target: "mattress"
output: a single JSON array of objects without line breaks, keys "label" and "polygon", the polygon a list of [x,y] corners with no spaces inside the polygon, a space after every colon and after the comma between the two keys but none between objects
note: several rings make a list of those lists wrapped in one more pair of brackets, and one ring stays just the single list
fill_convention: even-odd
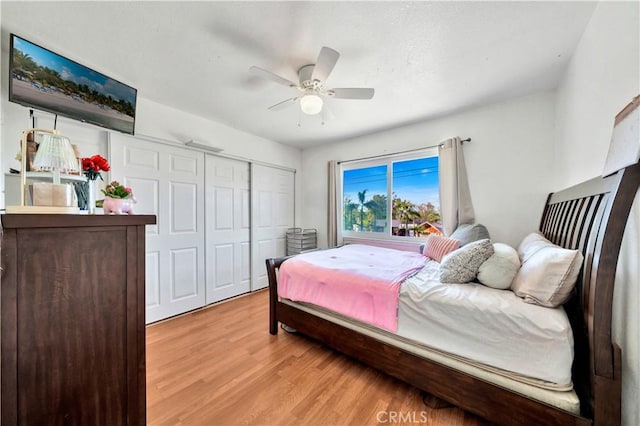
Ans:
[{"label": "mattress", "polygon": [[329,250],[312,251],[298,255],[284,263],[279,269],[278,280],[278,294],[291,300],[311,303],[393,332],[397,331],[399,295],[401,285],[407,277],[422,269],[428,259],[418,253],[395,250],[381,247],[353,244]]},{"label": "mattress", "polygon": [[458,284],[445,284],[440,282],[438,276],[439,263],[430,260],[422,270],[405,280],[401,287],[397,334],[409,340],[495,368],[519,375],[523,381],[527,381],[550,388],[564,390],[572,388],[571,369],[573,358],[573,334],[568,318],[563,308],[554,309],[526,303],[511,291],[493,289],[476,283]]}]

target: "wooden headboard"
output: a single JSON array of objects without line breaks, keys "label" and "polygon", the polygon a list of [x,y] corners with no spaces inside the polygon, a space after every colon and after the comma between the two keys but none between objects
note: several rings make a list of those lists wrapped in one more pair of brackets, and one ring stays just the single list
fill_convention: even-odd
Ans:
[{"label": "wooden headboard", "polygon": [[621,350],[611,339],[612,308],[615,274],[624,231],[631,207],[640,183],[640,164],[636,164],[605,178],[596,178],[549,196],[541,219],[540,230],[550,241],[563,247],[580,250],[584,256],[583,266],[574,295],[565,306],[573,328],[575,343],[575,356],[573,368],[574,386],[580,398],[583,416],[594,419],[595,424],[621,424]]}]

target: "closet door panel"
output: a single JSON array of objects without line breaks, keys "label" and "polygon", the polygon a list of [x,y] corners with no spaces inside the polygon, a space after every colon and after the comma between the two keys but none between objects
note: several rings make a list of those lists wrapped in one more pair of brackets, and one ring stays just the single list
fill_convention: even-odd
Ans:
[{"label": "closet door panel", "polygon": [[171,291],[171,301],[174,302],[182,300],[186,298],[191,298],[198,295],[197,278],[197,271],[198,257],[197,248],[192,247],[190,248],[176,249],[170,251],[170,257],[171,281],[170,285]]},{"label": "closet door panel", "polygon": [[193,177],[197,176],[198,172],[198,159],[191,157],[184,157],[180,155],[175,155],[170,155],[170,171],[175,174],[178,173],[183,173],[189,176]]},{"label": "closet door panel", "polygon": [[241,243],[240,247],[241,271],[240,279],[247,288],[250,288],[251,270],[251,242]]},{"label": "closet door panel", "polygon": [[[129,167],[134,167],[140,170],[147,169],[147,172],[160,172],[160,153],[154,147],[151,149],[143,149],[125,145],[123,148],[125,152],[124,164],[122,165]],[[116,139],[120,139],[117,136]]]},{"label": "closet door panel", "polygon": [[265,258],[285,256],[286,252],[286,230],[294,226],[294,172],[274,167],[252,164],[252,186],[251,190],[252,202],[252,242],[253,240],[251,267],[251,291],[265,288],[268,284],[265,262]]},{"label": "closet door panel", "polygon": [[170,200],[171,212],[170,231],[172,234],[189,233],[196,233],[198,229],[197,222],[197,193],[198,189],[196,184],[190,183],[171,182],[170,187]]},{"label": "closet door panel", "polygon": [[216,232],[229,231],[233,231],[234,227],[234,222],[233,220],[235,207],[234,204],[234,193],[233,188],[221,188],[219,187],[214,189],[214,202],[217,209],[212,213],[215,219],[214,224],[215,230]]},{"label": "closet door panel", "polygon": [[247,261],[250,243],[249,163],[207,154],[206,202],[207,220],[206,244],[207,256],[207,303],[212,303],[251,291]]},{"label": "closet door panel", "polygon": [[242,190],[240,199],[241,205],[241,213],[242,211],[240,227],[246,232],[250,232],[250,225],[251,227],[250,218],[251,207],[250,202],[250,190]]},{"label": "closet door panel", "polygon": [[230,287],[234,285],[234,266],[236,262],[234,256],[234,244],[221,244],[216,246],[215,247],[214,257],[216,264],[214,265],[215,271],[215,280],[214,285],[216,290]]},{"label": "closet door panel", "polygon": [[179,147],[151,142],[124,135],[111,133],[109,141],[112,180],[117,180],[132,188],[137,201],[133,209],[139,214],[156,214],[158,224],[147,227],[146,240],[147,247],[146,288],[146,318],[147,324],[204,306],[206,301],[205,286],[204,201],[205,170],[203,153]]},{"label": "closet door panel", "polygon": [[[160,183],[159,179],[146,179],[144,178],[126,177],[123,183],[130,187],[135,189],[134,195],[137,201],[134,207],[135,214],[151,214],[158,215],[159,211],[160,187]],[[158,235],[159,231],[159,224],[155,224],[147,227],[147,235]],[[114,166],[112,166],[111,176],[115,176],[113,169]]]}]

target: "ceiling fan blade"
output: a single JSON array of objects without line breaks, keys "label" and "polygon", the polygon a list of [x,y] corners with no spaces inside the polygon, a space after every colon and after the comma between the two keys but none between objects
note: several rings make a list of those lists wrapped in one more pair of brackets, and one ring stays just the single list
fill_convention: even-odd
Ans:
[{"label": "ceiling fan blade", "polygon": [[324,82],[326,80],[333,69],[340,55],[337,51],[328,47],[322,47],[313,71],[311,79],[314,80],[318,80]]},{"label": "ceiling fan blade", "polygon": [[299,97],[294,97],[278,103],[267,108],[272,111],[278,111],[286,108],[290,106],[291,105],[295,104]]},{"label": "ceiling fan blade", "polygon": [[344,99],[369,99],[373,98],[375,91],[373,88],[336,88],[327,91],[327,94],[335,98]]},{"label": "ceiling fan blade", "polygon": [[262,68],[255,66],[253,66],[248,69],[252,74],[268,79],[272,81],[286,86],[293,87],[297,87],[297,84],[293,82]]}]

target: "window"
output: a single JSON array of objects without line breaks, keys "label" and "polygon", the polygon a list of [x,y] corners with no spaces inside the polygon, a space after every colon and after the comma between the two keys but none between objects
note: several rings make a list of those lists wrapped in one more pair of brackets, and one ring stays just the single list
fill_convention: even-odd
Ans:
[{"label": "window", "polygon": [[371,167],[357,168],[349,170],[344,170],[343,179],[343,230],[359,232],[387,232],[388,190],[387,177],[388,165],[380,165]]},{"label": "window", "polygon": [[341,228],[343,236],[368,236],[376,238],[415,237],[423,237],[430,233],[441,234],[440,208],[438,182],[438,161],[437,150],[432,149],[408,156],[396,156],[364,161],[343,163],[341,173],[342,183]]}]

